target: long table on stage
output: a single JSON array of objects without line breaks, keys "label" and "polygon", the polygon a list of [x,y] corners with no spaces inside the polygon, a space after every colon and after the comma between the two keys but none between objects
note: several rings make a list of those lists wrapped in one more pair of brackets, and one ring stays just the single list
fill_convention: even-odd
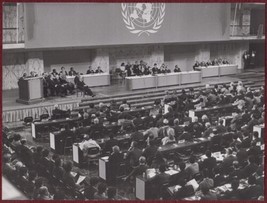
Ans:
[{"label": "long table on stage", "polygon": [[[110,75],[107,73],[99,73],[95,74],[88,74],[82,75],[80,76],[84,79],[84,83],[90,87],[102,86],[106,86],[110,85]],[[74,83],[74,80],[75,76],[67,76],[68,81]]]},{"label": "long table on stage", "polygon": [[230,64],[226,64],[224,65],[220,65],[204,67],[197,67],[196,70],[200,71],[202,76],[202,78],[209,77],[217,76],[232,75],[237,73],[237,69],[238,65]]},{"label": "long table on stage", "polygon": [[152,75],[136,76],[126,77],[126,86],[128,90],[132,90],[143,89],[161,87],[168,86],[185,84],[192,83],[196,83],[201,82],[201,73],[198,71],[190,71],[186,72],[172,73],[162,74]]}]

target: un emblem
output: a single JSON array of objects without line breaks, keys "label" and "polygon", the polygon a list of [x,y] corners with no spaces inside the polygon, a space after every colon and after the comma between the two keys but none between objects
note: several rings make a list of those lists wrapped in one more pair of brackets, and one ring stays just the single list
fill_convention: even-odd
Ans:
[{"label": "un emblem", "polygon": [[148,35],[148,36],[152,33],[156,33],[160,28],[163,22],[165,13],[165,3],[123,3],[121,4],[122,8],[122,13],[124,23],[125,21],[126,26],[130,31],[131,33],[136,34],[139,36],[144,33]]}]

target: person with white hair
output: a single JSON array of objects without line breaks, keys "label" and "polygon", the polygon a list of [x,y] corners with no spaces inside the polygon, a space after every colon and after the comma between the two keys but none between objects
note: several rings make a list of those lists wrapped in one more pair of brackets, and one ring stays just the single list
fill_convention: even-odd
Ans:
[{"label": "person with white hair", "polygon": [[84,140],[80,143],[79,144],[80,149],[84,152],[84,155],[86,155],[88,151],[89,148],[95,148],[95,147],[99,148],[100,151],[101,149],[101,148],[98,143],[94,140],[87,134],[84,135]]},{"label": "person with white hair", "polygon": [[58,104],[55,104],[54,106],[54,110],[52,110],[52,114],[51,118],[53,119],[57,119],[60,118],[65,117],[70,114],[70,109],[68,110],[62,110],[60,109]]},{"label": "person with white hair", "polygon": [[49,192],[47,187],[45,186],[43,186],[39,188],[39,192],[38,199],[41,200],[53,200],[53,199]]},{"label": "person with white hair", "polygon": [[148,168],[148,166],[146,164],[146,158],[143,156],[142,155],[139,159],[139,165],[133,169],[129,175],[124,178],[125,182],[127,180],[131,177],[135,179],[136,176],[141,175],[146,172],[146,171]]},{"label": "person with white hair", "polygon": [[242,81],[238,81],[238,83],[236,89],[238,94],[241,94],[243,91],[243,94],[246,90],[243,85]]},{"label": "person with white hair", "polygon": [[174,135],[175,137],[175,132],[173,128],[168,128],[167,131],[167,136],[162,139],[162,145],[165,145],[169,143],[174,143],[176,141]]},{"label": "person with white hair", "polygon": [[202,137],[206,138],[210,136],[210,135],[213,131],[213,127],[212,129],[210,122],[206,122],[205,125],[205,130],[202,135]]}]

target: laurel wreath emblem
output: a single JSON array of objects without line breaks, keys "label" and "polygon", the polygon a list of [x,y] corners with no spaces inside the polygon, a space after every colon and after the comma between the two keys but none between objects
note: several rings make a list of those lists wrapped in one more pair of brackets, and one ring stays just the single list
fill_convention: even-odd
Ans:
[{"label": "laurel wreath emblem", "polygon": [[138,36],[139,36],[144,33],[146,33],[149,37],[150,33],[156,33],[162,25],[164,19],[165,13],[165,3],[161,3],[159,12],[159,16],[155,22],[152,28],[150,29],[144,30],[136,29],[135,25],[134,25],[129,16],[127,8],[127,4],[125,3],[123,3],[121,4],[122,8],[122,13],[121,11],[123,18],[124,23],[125,21],[126,26],[130,31],[130,32],[134,34],[138,34]]}]

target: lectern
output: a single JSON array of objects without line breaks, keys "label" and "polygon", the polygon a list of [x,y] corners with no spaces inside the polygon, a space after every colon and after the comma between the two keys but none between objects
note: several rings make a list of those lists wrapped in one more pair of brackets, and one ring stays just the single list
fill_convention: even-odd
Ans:
[{"label": "lectern", "polygon": [[35,77],[31,78],[26,78],[20,79],[18,83],[19,89],[19,99],[15,100],[19,103],[28,104],[40,103],[39,102],[43,101],[43,78],[41,77]]}]

